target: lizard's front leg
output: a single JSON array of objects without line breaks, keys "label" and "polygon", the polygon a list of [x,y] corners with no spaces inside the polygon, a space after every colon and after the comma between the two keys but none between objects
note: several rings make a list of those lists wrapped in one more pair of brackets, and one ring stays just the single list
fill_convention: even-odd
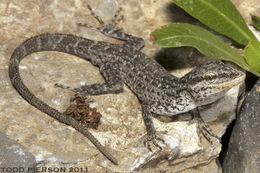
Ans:
[{"label": "lizard's front leg", "polygon": [[149,105],[143,104],[142,105],[142,114],[145,126],[146,126],[147,135],[147,139],[144,141],[144,145],[151,151],[152,151],[150,144],[151,142],[157,147],[161,149],[162,149],[160,145],[159,147],[158,141],[160,141],[164,143],[164,140],[157,136],[152,119],[152,113],[149,108]]}]

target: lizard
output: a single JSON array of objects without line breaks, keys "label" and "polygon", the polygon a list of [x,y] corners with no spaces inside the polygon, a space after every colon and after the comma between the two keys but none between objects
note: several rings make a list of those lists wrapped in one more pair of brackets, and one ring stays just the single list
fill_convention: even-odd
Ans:
[{"label": "lizard", "polygon": [[157,134],[152,119],[154,115],[160,115],[169,117],[196,110],[200,106],[212,103],[224,96],[225,92],[232,87],[241,83],[245,79],[245,74],[219,61],[210,62],[197,67],[183,77],[179,78],[171,74],[153,59],[144,54],[141,50],[144,46],[144,39],[124,32],[123,30],[116,27],[122,18],[116,20],[117,16],[116,14],[110,23],[106,23],[98,16],[94,12],[90,6],[88,6],[91,13],[102,26],[98,28],[82,24],[78,25],[94,29],[108,37],[123,41],[123,44],[116,44],[100,41],[96,41],[70,34],[56,33],[46,33],[34,36],[21,43],[14,51],[11,56],[9,64],[9,74],[10,80],[13,86],[17,91],[28,103],[62,123],[70,125],[84,135],[96,146],[98,150],[112,162],[118,164],[117,160],[111,155],[89,131],[85,125],[51,107],[38,98],[26,87],[21,78],[19,71],[19,63],[27,56],[35,52],[50,51],[56,51],[70,54],[91,62],[95,66],[99,67],[101,73],[104,78],[105,82],[82,86],[79,88],[73,88],[75,95],[80,96],[108,94],[110,93],[115,94],[123,92],[123,88],[124,84],[130,88],[140,101],[143,120],[146,128],[147,135],[144,144],[151,151],[150,145],[152,144],[160,148],[159,141],[165,142]]}]

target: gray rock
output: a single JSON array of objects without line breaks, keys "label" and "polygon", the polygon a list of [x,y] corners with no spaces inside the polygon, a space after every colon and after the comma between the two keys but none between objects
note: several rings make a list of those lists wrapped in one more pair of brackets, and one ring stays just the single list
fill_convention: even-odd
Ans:
[{"label": "gray rock", "polygon": [[0,172],[33,172],[34,169],[36,165],[36,161],[34,156],[25,148],[14,140],[13,140],[9,138],[5,135],[1,133],[0,134]]},{"label": "gray rock", "polygon": [[260,79],[259,79],[245,100],[241,108],[241,111],[236,122],[234,129],[232,133],[229,145],[227,154],[224,160],[223,171],[227,173],[239,173],[243,172],[258,173],[260,172]]}]

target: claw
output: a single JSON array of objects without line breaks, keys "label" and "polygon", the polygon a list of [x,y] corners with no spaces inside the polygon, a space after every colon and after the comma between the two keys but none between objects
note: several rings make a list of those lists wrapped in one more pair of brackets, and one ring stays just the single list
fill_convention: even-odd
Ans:
[{"label": "claw", "polygon": [[79,23],[78,22],[78,26],[83,27],[84,27],[94,30],[99,30],[95,27],[87,24]]},{"label": "claw", "polygon": [[150,145],[148,141],[149,140],[145,140],[144,142],[144,146],[147,148],[148,148],[149,151],[152,152],[151,146]]}]

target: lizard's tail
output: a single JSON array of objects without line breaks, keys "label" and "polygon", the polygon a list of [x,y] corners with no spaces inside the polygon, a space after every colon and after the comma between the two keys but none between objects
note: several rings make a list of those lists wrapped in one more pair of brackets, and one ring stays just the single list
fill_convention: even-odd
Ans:
[{"label": "lizard's tail", "polygon": [[[117,165],[118,163],[117,161],[101,144],[88,130],[86,126],[75,120],[71,117],[66,115],[51,107],[39,99],[34,95],[30,91],[25,85],[22,80],[19,71],[19,64],[24,57],[35,52],[44,51],[61,51],[65,49],[60,46],[67,44],[60,44],[60,40],[56,41],[52,39],[63,39],[57,36],[67,36],[69,35],[55,34],[43,34],[31,38],[26,41],[16,48],[11,57],[9,65],[9,75],[11,82],[14,87],[23,98],[29,103],[41,111],[56,119],[58,121],[71,126],[80,132],[84,135],[96,146],[98,150],[112,162]],[[92,41],[87,39],[86,39],[86,41]]]}]

